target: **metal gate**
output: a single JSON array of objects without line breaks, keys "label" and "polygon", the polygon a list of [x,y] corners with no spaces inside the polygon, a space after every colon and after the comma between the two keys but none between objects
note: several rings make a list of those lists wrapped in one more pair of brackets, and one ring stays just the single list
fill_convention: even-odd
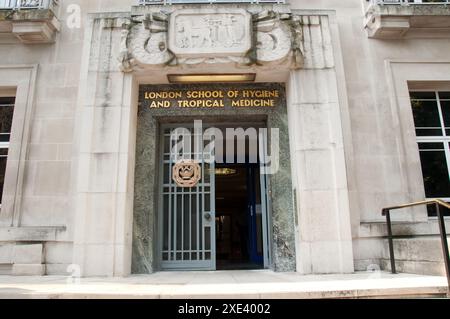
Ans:
[{"label": "metal gate", "polygon": [[[159,252],[162,270],[174,270],[178,269],[189,270],[216,270],[215,217],[215,168],[213,154],[204,152],[203,131],[195,133],[193,128],[188,126],[182,126],[183,134],[174,139],[172,134],[175,129],[180,130],[180,125],[175,126],[162,126],[161,131],[160,188],[159,219]],[[180,187],[173,179],[173,167],[181,159],[192,161],[200,167],[200,180],[194,187]],[[176,146],[183,139],[192,150],[184,149],[180,153]],[[197,145],[198,149],[193,148]]]}]

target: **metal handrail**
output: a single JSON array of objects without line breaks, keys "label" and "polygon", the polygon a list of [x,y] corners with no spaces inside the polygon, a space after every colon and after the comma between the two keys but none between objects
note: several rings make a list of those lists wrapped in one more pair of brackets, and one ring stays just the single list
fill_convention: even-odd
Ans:
[{"label": "metal handrail", "polygon": [[448,287],[450,292],[450,256],[448,243],[447,239],[447,235],[444,216],[440,208],[443,207],[450,209],[450,205],[442,200],[438,199],[433,199],[435,200],[430,200],[417,202],[408,204],[384,208],[381,215],[386,217],[390,256],[391,268],[393,274],[397,274],[395,263],[395,259],[393,241],[394,237],[392,233],[391,211],[401,209],[427,205],[435,204],[439,223],[440,234],[443,253],[446,272]]}]

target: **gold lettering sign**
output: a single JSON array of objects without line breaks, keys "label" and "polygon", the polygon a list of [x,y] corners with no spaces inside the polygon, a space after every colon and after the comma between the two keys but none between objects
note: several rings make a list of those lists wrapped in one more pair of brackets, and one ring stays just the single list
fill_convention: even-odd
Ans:
[{"label": "gold lettering sign", "polygon": [[197,186],[197,185],[201,179],[201,168],[199,164],[192,160],[181,160],[173,166],[173,180],[179,187],[190,188]]},{"label": "gold lettering sign", "polygon": [[145,105],[152,109],[168,109],[172,108],[183,109],[219,109],[227,107],[234,108],[274,108],[280,104],[279,100],[283,95],[282,91],[275,86],[271,88],[257,89],[240,88],[226,89],[219,88],[210,90],[204,89],[192,89],[188,87],[168,87],[158,90],[145,90],[142,95]]}]

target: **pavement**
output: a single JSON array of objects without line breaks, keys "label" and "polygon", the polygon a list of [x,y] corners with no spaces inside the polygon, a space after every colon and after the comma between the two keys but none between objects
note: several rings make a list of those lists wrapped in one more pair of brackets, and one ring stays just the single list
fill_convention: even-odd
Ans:
[{"label": "pavement", "polygon": [[270,271],[258,270],[254,271],[183,272],[161,272],[150,275],[134,276],[123,278],[74,278],[58,276],[30,277],[0,276],[0,299],[287,299],[354,298],[445,298],[448,292],[447,281],[445,277],[399,274],[395,275],[383,272],[377,272],[371,273],[365,272],[343,275],[317,275],[305,276],[295,273],[275,273]]}]

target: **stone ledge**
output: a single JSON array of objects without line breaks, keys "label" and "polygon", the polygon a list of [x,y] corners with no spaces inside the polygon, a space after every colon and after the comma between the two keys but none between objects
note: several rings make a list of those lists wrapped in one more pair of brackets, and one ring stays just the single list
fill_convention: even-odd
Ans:
[{"label": "stone ledge", "polygon": [[14,227],[0,228],[0,242],[15,242],[19,241],[28,242],[36,242],[57,241],[59,233],[66,231],[65,225],[60,227]]},{"label": "stone ledge", "polygon": [[12,275],[17,276],[41,276],[45,275],[45,265],[41,264],[14,264],[12,267]]},{"label": "stone ledge", "polygon": [[35,244],[23,244],[15,245],[13,249],[13,264],[24,264],[22,265],[42,264],[44,260],[43,255],[44,248],[42,244],[33,243]]},{"label": "stone ledge", "polygon": [[14,11],[12,10],[0,11],[0,34],[6,35],[10,34],[25,44],[38,44],[51,43],[55,42],[56,33],[60,30],[60,23],[52,9],[31,9],[29,10],[24,10]]},{"label": "stone ledge", "polygon": [[388,39],[413,38],[450,38],[450,6],[446,5],[426,4],[414,5],[412,4],[407,6],[401,5],[371,5],[366,14],[365,28],[367,31],[369,38]]},{"label": "stone ledge", "polygon": [[[445,265],[443,262],[435,261],[411,260],[396,260],[396,268],[397,272],[421,275],[432,276],[446,276]],[[382,270],[387,271],[391,271],[390,259],[381,259],[381,266]]]},{"label": "stone ledge", "polygon": [[[439,231],[438,220],[431,219],[427,222],[392,222],[393,234],[396,236],[418,236],[416,237],[425,236],[434,236],[439,237]],[[385,238],[387,235],[387,227],[386,222],[361,222],[360,227],[358,239],[371,238]],[[446,220],[446,226],[448,235],[450,232],[450,220]]]},{"label": "stone ledge", "polygon": [[4,264],[0,263],[0,276],[2,276],[11,275],[12,271],[12,264]]},{"label": "stone ledge", "polygon": [[46,264],[46,275],[51,276],[56,276],[54,275],[61,276],[67,276],[71,273],[68,272],[69,266],[69,264]]}]

